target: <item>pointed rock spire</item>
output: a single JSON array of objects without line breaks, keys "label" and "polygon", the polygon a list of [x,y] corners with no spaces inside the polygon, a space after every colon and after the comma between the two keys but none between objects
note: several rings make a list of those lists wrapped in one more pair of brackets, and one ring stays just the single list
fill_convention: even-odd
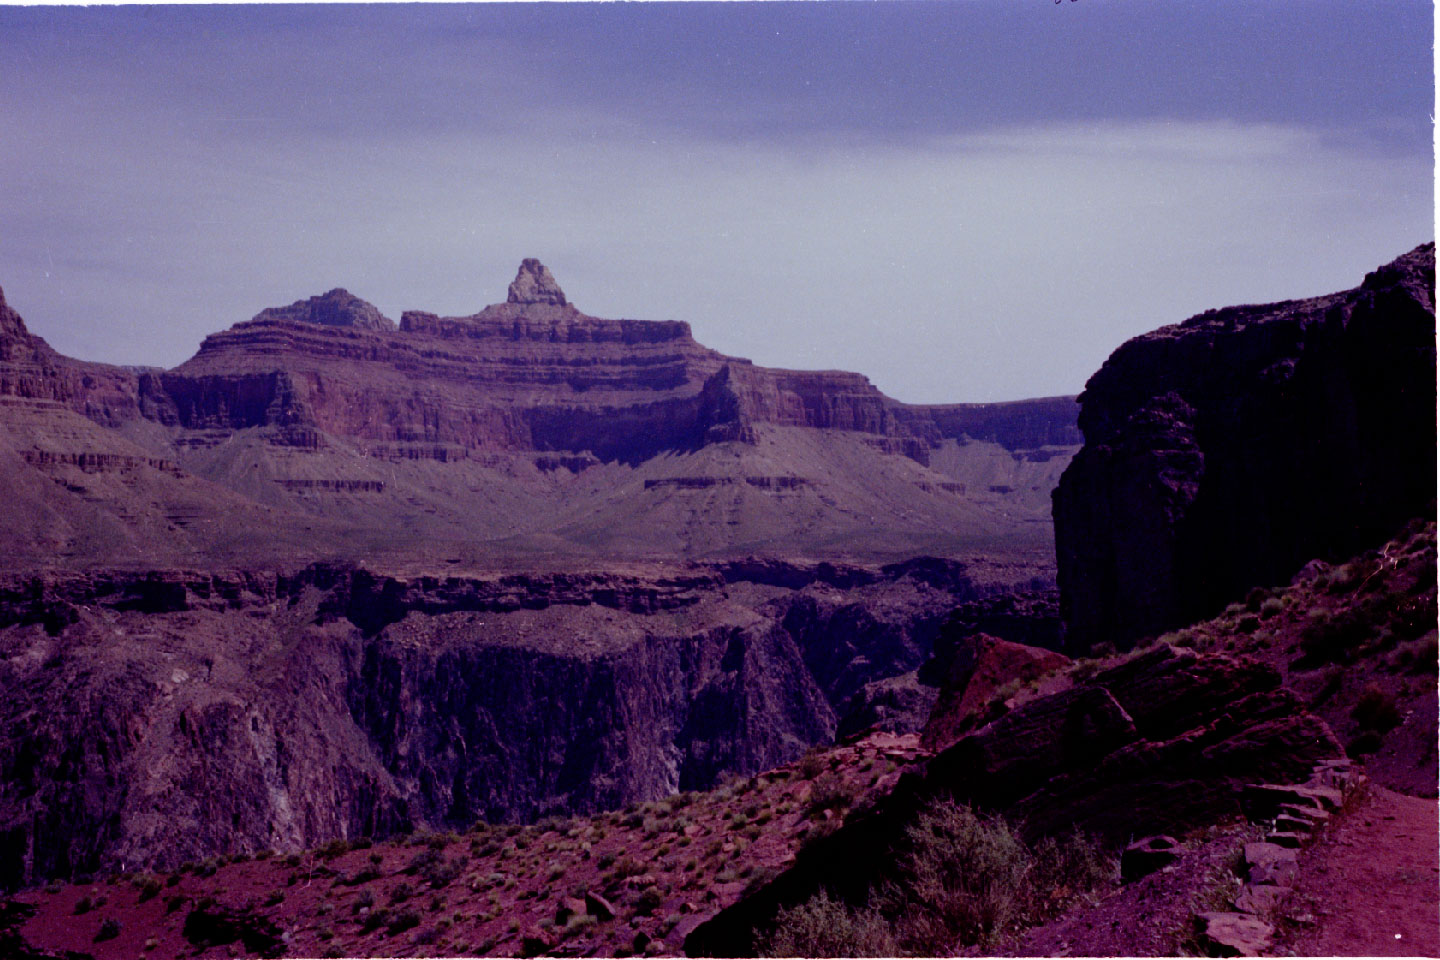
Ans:
[{"label": "pointed rock spire", "polygon": [[523,260],[515,279],[509,286],[507,302],[514,304],[552,304],[558,306],[566,306],[568,301],[551,272],[538,259],[528,258]]}]

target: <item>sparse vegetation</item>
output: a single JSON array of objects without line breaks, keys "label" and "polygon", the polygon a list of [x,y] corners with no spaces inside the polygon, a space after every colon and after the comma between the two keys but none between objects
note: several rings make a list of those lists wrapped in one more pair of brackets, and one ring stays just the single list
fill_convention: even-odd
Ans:
[{"label": "sparse vegetation", "polygon": [[766,955],[855,956],[911,954],[930,956],[947,954],[958,945],[987,945],[1000,932],[1050,918],[1075,897],[1113,882],[1114,862],[1095,845],[1079,834],[1028,847],[1002,818],[982,816],[952,801],[941,801],[923,812],[909,829],[895,875],[883,882],[864,905],[856,909],[837,904],[823,892],[801,907],[782,913],[761,949]]}]

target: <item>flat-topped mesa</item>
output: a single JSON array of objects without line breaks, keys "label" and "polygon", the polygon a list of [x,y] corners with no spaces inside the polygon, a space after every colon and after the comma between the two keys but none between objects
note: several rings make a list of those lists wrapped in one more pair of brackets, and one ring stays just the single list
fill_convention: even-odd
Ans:
[{"label": "flat-topped mesa", "polygon": [[397,325],[384,315],[373,305],[341,288],[335,288],[324,294],[295,302],[287,306],[264,309],[254,317],[256,321],[306,322],[328,326],[349,327],[381,331],[394,331]]},{"label": "flat-topped mesa", "polygon": [[508,287],[507,302],[513,304],[549,304],[563,307],[568,305],[568,301],[551,272],[536,258],[527,258],[522,261],[515,280]]}]

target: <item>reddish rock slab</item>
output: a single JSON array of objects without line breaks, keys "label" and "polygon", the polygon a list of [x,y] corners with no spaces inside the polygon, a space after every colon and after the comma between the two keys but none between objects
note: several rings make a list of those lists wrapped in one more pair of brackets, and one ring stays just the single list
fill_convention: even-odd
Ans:
[{"label": "reddish rock slab", "polygon": [[949,673],[941,687],[939,697],[921,734],[921,746],[927,750],[939,750],[955,742],[966,733],[991,719],[986,710],[1001,689],[1037,679],[1070,663],[1070,658],[1053,651],[1006,641],[984,634],[978,634],[958,641]]}]

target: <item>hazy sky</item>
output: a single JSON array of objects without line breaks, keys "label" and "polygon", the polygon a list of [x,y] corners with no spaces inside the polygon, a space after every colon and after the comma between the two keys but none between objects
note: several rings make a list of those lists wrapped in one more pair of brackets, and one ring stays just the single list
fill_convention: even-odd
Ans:
[{"label": "hazy sky", "polygon": [[0,286],[31,327],[63,352],[88,359],[172,366],[191,356],[204,335],[274,306],[342,285],[397,319],[404,308],[465,315],[502,298],[522,256],[541,257],[579,308],[595,315],[690,320],[701,343],[772,366],[859,370],[892,396],[914,402],[979,401],[1074,392],[1124,338],[1214,306],[1320,294],[1357,284],[1367,270],[1434,236],[1432,7],[1428,0],[1135,0],[973,0],[927,3],[0,8]]}]

